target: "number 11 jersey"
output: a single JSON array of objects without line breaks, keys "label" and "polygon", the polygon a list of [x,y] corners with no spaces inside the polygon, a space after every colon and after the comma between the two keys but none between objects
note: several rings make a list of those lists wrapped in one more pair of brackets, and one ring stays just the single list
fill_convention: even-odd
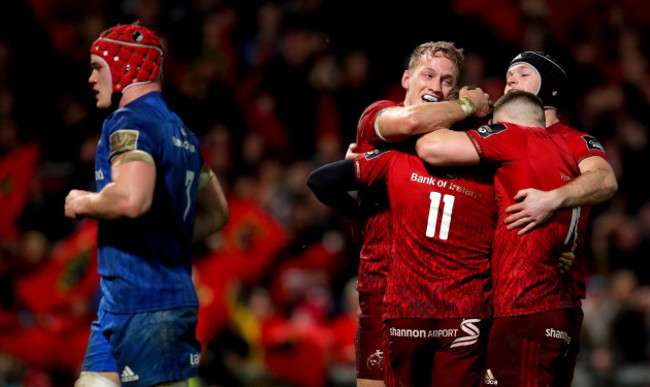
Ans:
[{"label": "number 11 jersey", "polygon": [[384,320],[400,318],[435,319],[460,318],[489,318],[491,314],[490,305],[491,280],[490,267],[490,253],[496,222],[496,208],[493,189],[493,171],[487,166],[437,168],[428,166],[417,156],[393,150],[384,152],[376,151],[358,156],[355,160],[356,177],[360,186],[365,187],[380,184],[386,184],[393,220],[393,242],[388,270],[386,294],[384,300]]}]

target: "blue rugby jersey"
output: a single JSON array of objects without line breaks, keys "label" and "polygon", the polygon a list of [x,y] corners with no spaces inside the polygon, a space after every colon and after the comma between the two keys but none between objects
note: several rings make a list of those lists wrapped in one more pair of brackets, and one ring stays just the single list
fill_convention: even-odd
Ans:
[{"label": "blue rugby jersey", "polygon": [[98,192],[111,182],[111,162],[123,152],[144,152],[154,160],[156,169],[156,183],[151,210],[137,219],[98,220],[98,270],[101,277],[102,307],[113,313],[134,313],[199,305],[191,278],[191,237],[193,228],[199,173],[203,162],[198,141],[193,133],[187,129],[179,117],[168,109],[161,92],[152,92],[141,97],[114,112],[105,120],[96,156],[95,171]]}]

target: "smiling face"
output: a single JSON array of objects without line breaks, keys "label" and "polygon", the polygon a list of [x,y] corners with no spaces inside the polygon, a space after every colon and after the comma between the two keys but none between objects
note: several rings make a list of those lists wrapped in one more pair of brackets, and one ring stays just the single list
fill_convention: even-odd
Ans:
[{"label": "smiling face", "polygon": [[91,63],[92,71],[88,81],[97,100],[97,108],[110,108],[111,104],[112,86],[110,69],[109,68],[104,61],[95,56],[91,56]]},{"label": "smiling face", "polygon": [[504,94],[514,90],[526,91],[536,95],[539,93],[541,85],[541,79],[537,70],[527,63],[518,63],[509,68],[506,75],[506,86],[504,92]]},{"label": "smiling face", "polygon": [[404,72],[402,79],[402,85],[406,90],[406,94],[404,102],[405,106],[421,103],[435,102],[433,100],[441,101],[446,100],[456,84],[458,76],[458,69],[453,61],[446,57],[442,52],[438,51],[432,55],[427,53],[423,54],[417,64]]}]

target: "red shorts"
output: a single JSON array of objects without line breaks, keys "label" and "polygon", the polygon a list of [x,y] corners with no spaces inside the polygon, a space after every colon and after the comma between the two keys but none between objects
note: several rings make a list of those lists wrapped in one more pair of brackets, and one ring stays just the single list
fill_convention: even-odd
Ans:
[{"label": "red shorts", "polygon": [[477,319],[455,319],[435,320],[413,319],[398,319],[387,321],[384,325],[384,338],[386,358],[386,375],[385,382],[387,386],[416,386],[467,387],[480,386],[484,369],[488,322]]},{"label": "red shorts", "polygon": [[570,386],[573,378],[573,374],[580,343],[580,331],[583,318],[582,308],[565,309],[524,316],[506,317],[494,319],[490,332],[486,364],[485,385],[502,387],[515,386]]},{"label": "red shorts", "polygon": [[384,380],[384,370],[382,336],[382,325],[383,299],[384,293],[359,292],[358,328],[356,332],[355,343],[357,366],[357,378],[361,379],[378,380]]}]

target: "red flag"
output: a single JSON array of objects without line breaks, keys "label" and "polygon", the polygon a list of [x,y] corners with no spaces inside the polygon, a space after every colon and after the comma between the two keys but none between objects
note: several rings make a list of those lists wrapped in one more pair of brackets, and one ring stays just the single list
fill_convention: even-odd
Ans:
[{"label": "red flag", "polygon": [[239,198],[228,198],[230,213],[230,221],[221,231],[224,241],[223,252],[237,252],[239,258],[228,263],[232,266],[242,282],[253,282],[258,280],[265,272],[280,252],[289,242],[289,234],[285,227],[264,210],[252,201]]},{"label": "red flag", "polygon": [[3,239],[15,241],[18,237],[18,231],[15,224],[17,219],[21,214],[30,195],[31,183],[37,168],[40,154],[40,145],[36,143],[31,143],[20,148],[4,156],[0,161],[0,215],[0,239]]},{"label": "red flag", "polygon": [[228,304],[233,294],[234,287],[243,284],[254,284],[262,277],[289,241],[288,231],[278,221],[252,201],[233,197],[229,197],[230,222],[219,232],[223,242],[221,249],[195,260],[194,271],[194,281],[199,301],[199,320],[197,328],[197,336],[205,345],[211,336],[227,326],[230,317]]},{"label": "red flag", "polygon": [[67,312],[73,307],[73,312],[79,310],[74,308],[90,303],[99,286],[99,275],[97,271],[97,248],[96,244],[97,224],[95,220],[86,219],[79,226],[72,235],[61,241],[55,246],[50,259],[41,269],[27,276],[20,278],[16,284],[16,295],[19,301],[33,314],[58,312],[56,311]]},{"label": "red flag", "polygon": [[95,220],[85,219],[72,235],[57,243],[48,261],[36,271],[27,275],[17,278],[15,286],[17,302],[33,316],[33,322],[25,325],[10,325],[6,331],[0,331],[0,347],[6,352],[21,359],[31,366],[47,369],[63,369],[70,372],[77,372],[84,355],[89,332],[88,328],[95,315],[95,310],[92,306],[93,298],[99,288],[99,276],[97,272],[97,254],[96,241],[97,225]]}]

